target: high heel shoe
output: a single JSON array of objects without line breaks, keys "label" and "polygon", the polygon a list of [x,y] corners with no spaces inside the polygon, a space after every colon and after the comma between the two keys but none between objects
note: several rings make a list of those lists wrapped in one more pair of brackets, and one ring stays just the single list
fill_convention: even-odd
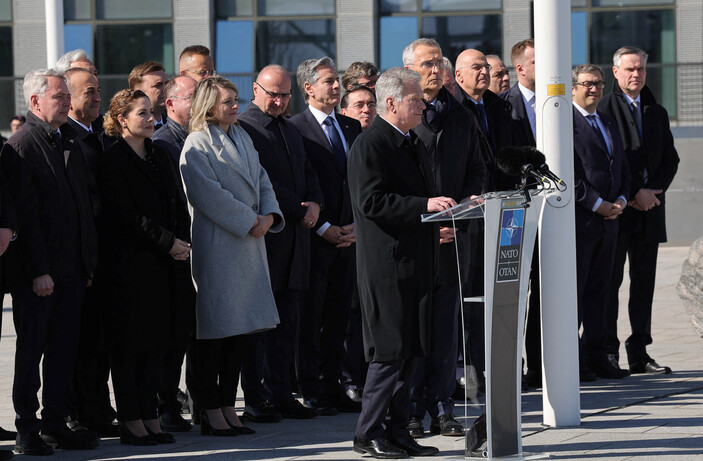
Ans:
[{"label": "high heel shoe", "polygon": [[134,435],[124,423],[119,422],[119,426],[120,440],[121,444],[139,446],[151,446],[158,445],[158,442],[149,435],[143,436],[138,436]]},{"label": "high heel shoe", "polygon": [[177,442],[174,437],[171,433],[165,432],[160,432],[156,433],[151,431],[146,425],[145,428],[150,437],[154,440],[159,444],[169,444]]},{"label": "high heel shoe", "polygon": [[206,435],[210,434],[216,436],[236,436],[239,432],[234,429],[235,428],[230,427],[226,429],[217,429],[212,427],[205,409],[202,409],[200,416],[200,427],[201,435]]},{"label": "high heel shoe", "polygon": [[237,426],[233,424],[225,417],[225,419],[227,423],[232,429],[236,430],[238,434],[243,435],[251,435],[256,433],[257,432],[253,429],[249,427],[243,425]]}]

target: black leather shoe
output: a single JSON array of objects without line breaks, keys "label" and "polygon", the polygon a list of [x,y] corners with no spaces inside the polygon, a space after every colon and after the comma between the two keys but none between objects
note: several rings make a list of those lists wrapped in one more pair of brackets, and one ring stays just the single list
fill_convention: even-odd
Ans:
[{"label": "black leather shoe", "polygon": [[187,421],[179,414],[172,411],[166,411],[159,415],[158,419],[162,430],[169,432],[187,432],[192,429],[192,425]]},{"label": "black leather shoe", "polygon": [[424,437],[424,429],[422,421],[419,417],[415,416],[411,416],[408,426],[408,431],[409,435],[413,438],[420,438]]},{"label": "black leather shoe", "polygon": [[437,418],[433,418],[430,425],[430,432],[434,434],[439,434],[443,436],[464,436],[464,429],[462,425],[458,423],[452,414],[445,414]]},{"label": "black leather shoe", "polygon": [[598,360],[589,361],[588,364],[589,368],[597,375],[597,377],[608,379],[621,379],[630,376],[630,372],[614,366],[608,361],[607,357],[603,357],[602,359]]},{"label": "black leather shoe", "polygon": [[228,425],[227,429],[219,429],[212,427],[209,419],[205,409],[202,409],[200,414],[201,426],[201,435],[206,435],[210,434],[214,436],[237,436],[239,433],[235,429]]},{"label": "black leather shoe", "polygon": [[310,419],[318,416],[318,412],[316,408],[307,407],[302,405],[297,399],[293,399],[283,404],[279,405],[280,410],[283,418],[294,419]]},{"label": "black leather shoe", "polygon": [[9,450],[0,450],[0,460],[8,460],[13,458],[15,456],[14,455],[13,451]]},{"label": "black leather shoe", "polygon": [[324,416],[334,416],[338,414],[338,410],[324,397],[318,398],[312,398],[304,401],[304,405],[308,408],[315,409],[319,415]]},{"label": "black leather shoe", "polygon": [[423,446],[417,443],[414,438],[410,437],[404,437],[397,439],[388,439],[390,443],[401,449],[408,453],[408,455],[421,457],[424,456],[433,456],[439,453],[439,449],[435,447],[427,446]]},{"label": "black leather shoe", "polygon": [[17,436],[17,432],[4,429],[4,428],[0,427],[0,441],[15,441]]},{"label": "black leather shoe", "polygon": [[579,382],[592,382],[597,380],[597,375],[586,364],[582,362],[579,366]]},{"label": "black leather shoe", "polygon": [[467,430],[465,452],[466,457],[471,457],[477,455],[482,456],[479,451],[482,446],[487,440],[486,418],[486,414],[484,413],[476,418],[471,427]]},{"label": "black leather shoe", "polygon": [[153,446],[158,445],[158,441],[153,438],[149,435],[143,436],[137,436],[132,433],[126,425],[119,423],[120,443],[124,445],[145,446]]},{"label": "black leather shoe", "polygon": [[165,432],[161,432],[155,433],[149,430],[149,428],[145,426],[150,438],[154,440],[159,444],[171,444],[176,442],[175,438],[171,433]]},{"label": "black leather shoe", "polygon": [[630,372],[634,374],[671,374],[672,372],[671,368],[666,366],[660,366],[656,361],[652,360],[647,362],[638,362],[630,364],[629,367]]},{"label": "black leather shoe", "polygon": [[33,432],[33,433],[22,434],[18,433],[16,440],[15,451],[22,454],[38,456],[53,455],[54,453],[54,448],[45,443],[38,433]]},{"label": "black leather shoe", "polygon": [[369,440],[365,440],[355,436],[353,444],[353,450],[358,453],[363,454],[368,454],[377,459],[404,459],[409,457],[408,453],[389,442],[385,437]]},{"label": "black leather shoe", "polygon": [[279,410],[266,401],[263,401],[253,405],[246,405],[242,417],[243,420],[259,423],[273,423],[281,421],[283,417]]},{"label": "black leather shoe", "polygon": [[63,424],[59,429],[48,431],[42,431],[41,437],[47,445],[52,445],[56,448],[66,450],[87,450],[99,447],[99,442],[95,434],[87,430],[83,433],[73,431]]}]

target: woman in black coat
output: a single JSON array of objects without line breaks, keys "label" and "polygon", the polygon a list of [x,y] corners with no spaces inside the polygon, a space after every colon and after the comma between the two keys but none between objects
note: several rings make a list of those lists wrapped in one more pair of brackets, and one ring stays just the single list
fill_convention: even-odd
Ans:
[{"label": "woman in black coat", "polygon": [[189,222],[186,206],[180,198],[167,154],[153,147],[150,138],[153,133],[154,121],[151,104],[146,94],[138,90],[122,90],[112,98],[109,112],[105,118],[105,133],[118,139],[100,158],[97,178],[103,201],[101,267],[103,271],[102,277],[109,293],[108,320],[107,330],[111,353],[112,374],[122,444],[153,445],[157,443],[171,443],[175,440],[170,434],[162,432],[157,417],[157,391],[160,349],[168,340],[170,320],[169,315],[170,295],[177,283],[191,283],[177,280],[174,274],[184,272],[174,270],[176,264],[187,264],[191,246],[188,242]]}]

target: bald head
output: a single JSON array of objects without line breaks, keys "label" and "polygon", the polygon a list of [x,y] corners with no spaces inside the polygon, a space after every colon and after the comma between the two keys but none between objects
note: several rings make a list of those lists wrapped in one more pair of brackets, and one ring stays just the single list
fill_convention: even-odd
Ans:
[{"label": "bald head", "polygon": [[487,62],[486,56],[480,51],[473,49],[466,49],[457,58],[455,75],[457,83],[474,101],[480,102],[490,83],[490,67]]},{"label": "bald head", "polygon": [[197,85],[197,81],[189,76],[180,75],[171,79],[166,85],[164,91],[166,98],[165,104],[168,117],[172,119],[181,126],[187,127],[190,120],[191,97]]},{"label": "bald head", "polygon": [[291,98],[291,79],[286,69],[279,65],[270,65],[263,68],[258,75],[253,87],[254,98],[253,103],[263,112],[272,117],[276,117],[284,113]]}]

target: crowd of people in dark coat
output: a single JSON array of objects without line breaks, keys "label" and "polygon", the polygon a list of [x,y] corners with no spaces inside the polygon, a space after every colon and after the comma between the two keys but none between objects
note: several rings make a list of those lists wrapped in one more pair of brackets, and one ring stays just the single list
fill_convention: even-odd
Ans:
[{"label": "crowd of people in dark coat", "polygon": [[[111,97],[108,113],[102,114],[98,71],[83,49],[69,52],[53,67],[25,75],[26,122],[6,141],[0,154],[0,247],[3,288],[11,294],[16,340],[13,398],[17,432],[1,430],[0,439],[15,440],[15,452],[36,455],[98,447],[100,437],[119,437],[122,444],[153,445],[175,443],[174,434],[199,425],[202,434],[228,437],[255,433],[242,422],[264,423],[360,411],[353,450],[383,459],[436,454],[436,448],[418,445],[429,414],[429,433],[461,437],[466,429],[454,417],[453,395],[481,391],[484,381],[483,304],[459,299],[483,294],[483,226],[474,222],[466,228],[419,226],[420,213],[442,210],[486,192],[513,189],[520,179],[499,171],[495,154],[505,146],[536,146],[534,43],[529,39],[514,45],[510,58],[519,82],[513,86],[502,59],[470,48],[460,53],[453,68],[434,39],[417,39],[402,51],[403,66],[381,74],[371,62],[355,62],[340,79],[334,61],[328,57],[304,60],[295,75],[307,109],[291,117],[292,80],[286,68],[273,64],[262,68],[252,86],[254,96],[241,113],[238,87],[217,74],[208,48],[189,45],[180,55],[178,75],[169,79],[163,66],[154,60],[134,66],[126,88]],[[647,53],[625,46],[614,53],[612,93],[603,98],[604,73],[597,65],[579,65],[573,71],[575,196],[581,381],[625,377],[632,373],[671,373],[647,354],[658,243],[665,241],[664,197],[679,164],[666,112],[645,84]],[[525,387],[541,387],[539,292],[539,265],[534,262],[526,336]],[[620,368],[617,322],[619,289],[626,257],[630,262],[631,292],[628,310],[633,333],[625,342],[629,368]],[[244,396],[244,413],[234,411],[239,382]],[[184,360],[186,391],[179,389]],[[111,373],[115,408],[107,385]],[[13,452],[0,450],[0,459],[9,459]],[[457,280],[457,260],[465,277]]]}]

